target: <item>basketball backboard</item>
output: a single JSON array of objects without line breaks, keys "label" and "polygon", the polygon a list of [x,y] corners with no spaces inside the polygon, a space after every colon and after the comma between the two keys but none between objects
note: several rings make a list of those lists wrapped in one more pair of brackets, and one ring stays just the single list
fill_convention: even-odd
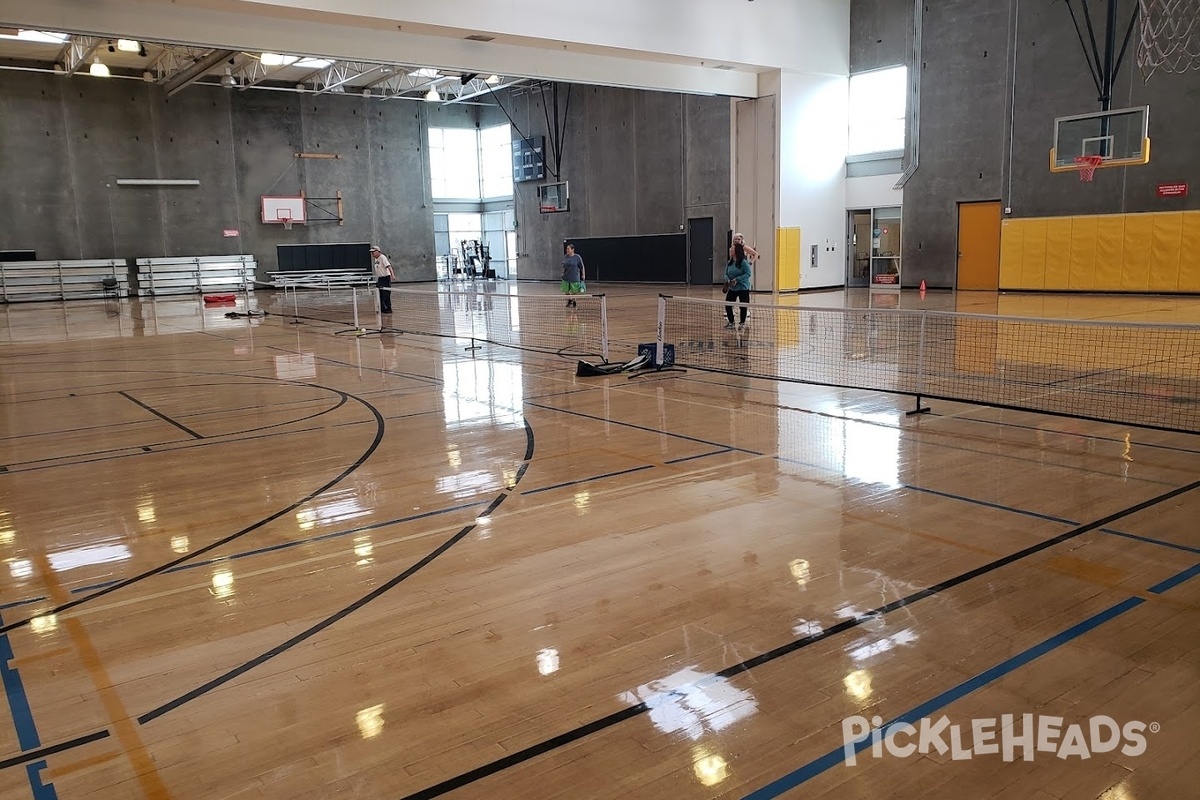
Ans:
[{"label": "basketball backboard", "polygon": [[1139,165],[1148,163],[1150,156],[1150,140],[1148,136],[1148,106],[1138,107],[1060,117],[1055,119],[1053,146],[1050,152],[1050,172],[1076,171],[1082,168],[1081,157],[1094,156],[1103,159],[1097,166],[1104,167]]},{"label": "basketball backboard", "polygon": [[269,224],[282,224],[305,223],[307,219],[305,198],[301,196],[262,196],[262,222]]}]

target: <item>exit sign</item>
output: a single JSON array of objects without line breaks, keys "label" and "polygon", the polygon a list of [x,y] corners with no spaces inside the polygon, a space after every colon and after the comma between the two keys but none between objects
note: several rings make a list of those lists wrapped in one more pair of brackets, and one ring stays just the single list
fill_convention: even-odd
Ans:
[{"label": "exit sign", "polygon": [[1181,183],[1168,183],[1158,184],[1157,189],[1157,193],[1158,197],[1184,197],[1188,195],[1188,183],[1183,182]]}]

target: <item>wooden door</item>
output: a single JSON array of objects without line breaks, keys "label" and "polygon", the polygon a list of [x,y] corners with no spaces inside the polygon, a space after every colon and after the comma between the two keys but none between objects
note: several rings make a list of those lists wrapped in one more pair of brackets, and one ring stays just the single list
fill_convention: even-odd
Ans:
[{"label": "wooden door", "polygon": [[958,204],[958,240],[956,288],[960,290],[982,290],[997,291],[999,282],[1001,208],[1000,201],[964,202]]}]

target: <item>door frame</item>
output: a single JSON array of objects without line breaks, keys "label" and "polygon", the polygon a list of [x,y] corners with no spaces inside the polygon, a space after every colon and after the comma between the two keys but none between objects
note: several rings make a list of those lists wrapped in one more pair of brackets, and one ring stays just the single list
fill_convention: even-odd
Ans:
[{"label": "door frame", "polygon": [[[687,218],[687,279],[688,285],[705,286],[715,285],[714,270],[714,262],[715,254],[713,250],[713,238],[715,234],[715,219],[711,216]],[[693,227],[696,222],[707,222],[709,229],[708,254],[708,264],[709,270],[707,278],[703,280],[696,280],[693,274],[693,249],[695,237],[693,233]]]},{"label": "door frame", "polygon": [[[1002,225],[1004,214],[1003,200],[999,198],[986,198],[988,199],[964,200],[956,201],[956,224],[954,285],[955,291],[959,291],[960,261],[962,256],[961,243],[961,228],[962,206],[992,204],[997,207],[997,218]],[[1000,240],[998,235],[997,240],[997,291],[999,286]],[[962,291],[996,291],[989,289],[966,289]]]}]

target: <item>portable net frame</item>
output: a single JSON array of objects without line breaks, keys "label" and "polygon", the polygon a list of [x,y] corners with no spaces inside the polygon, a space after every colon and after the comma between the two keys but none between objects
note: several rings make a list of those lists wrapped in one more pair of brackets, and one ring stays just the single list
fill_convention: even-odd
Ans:
[{"label": "portable net frame", "polygon": [[662,296],[659,305],[659,343],[675,346],[675,363],[680,366],[778,380],[894,393],[922,398],[941,399],[1184,432],[1200,432],[1200,326],[1052,320],[895,309],[830,309],[750,304],[750,321],[745,329],[725,328],[723,302]]},{"label": "portable net frame", "polygon": [[1139,0],[1140,34],[1136,58],[1144,80],[1148,80],[1154,72],[1182,73],[1192,69],[1200,69],[1200,0]]},{"label": "portable net frame", "polygon": [[379,315],[377,287],[324,287],[316,285],[292,285],[276,296],[271,313],[300,322],[329,324],[336,333],[374,333],[413,334],[501,346],[578,358],[608,359],[609,351],[606,296],[602,295],[575,295],[575,305],[567,308],[564,298],[554,295],[520,295],[469,288],[446,290],[390,288],[392,314]]}]

